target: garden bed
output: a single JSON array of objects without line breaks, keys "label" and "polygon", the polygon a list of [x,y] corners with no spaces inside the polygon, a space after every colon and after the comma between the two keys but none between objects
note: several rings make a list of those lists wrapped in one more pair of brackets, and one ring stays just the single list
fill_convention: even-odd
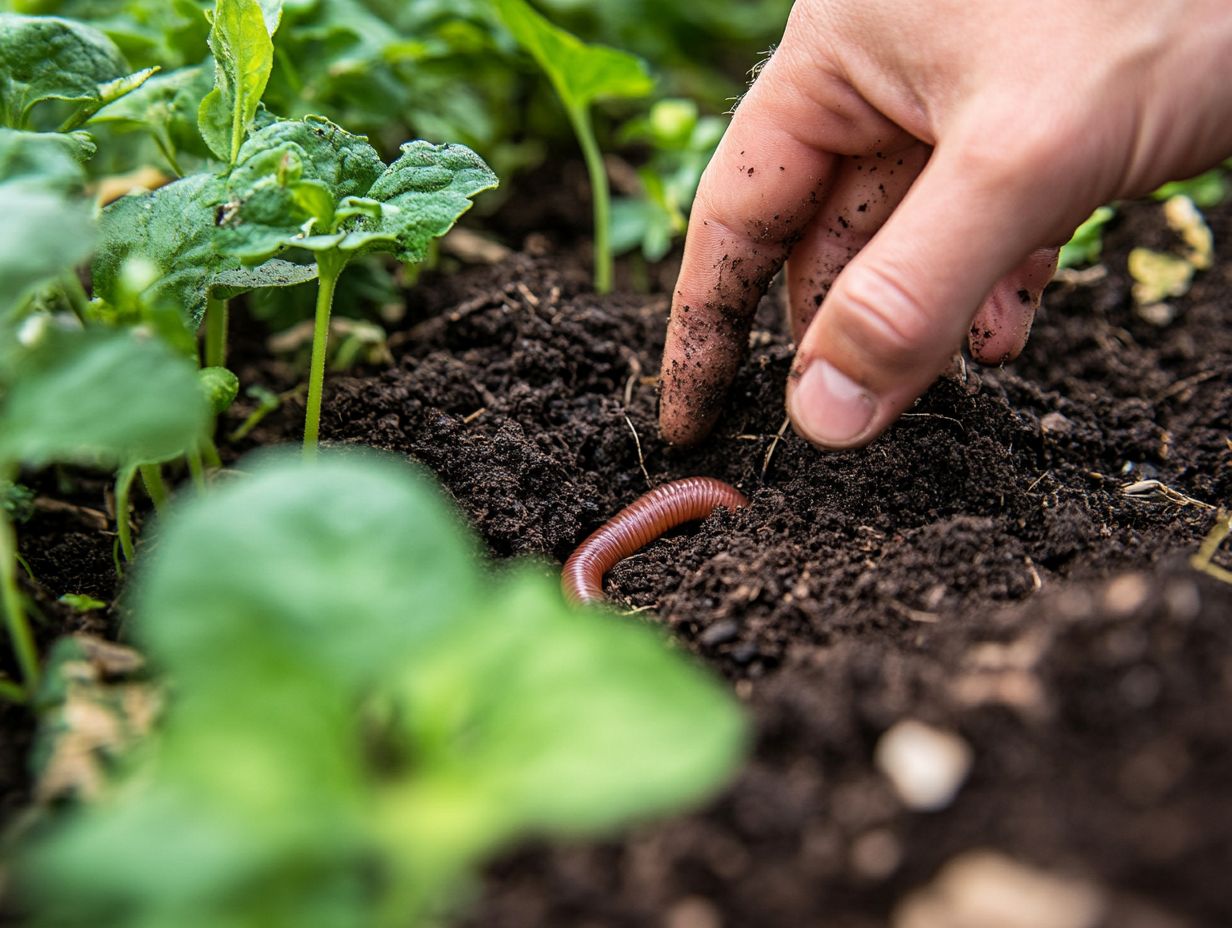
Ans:
[{"label": "garden bed", "polygon": [[[524,849],[493,866],[475,901],[471,924],[490,926],[846,926],[883,924],[900,902],[965,850],[985,849],[1072,879],[1107,925],[1218,925],[1232,920],[1224,874],[1232,862],[1232,588],[1188,569],[1186,561],[1214,523],[1214,510],[1179,501],[1232,502],[1232,263],[1201,275],[1166,326],[1140,319],[1131,306],[1125,253],[1166,236],[1157,204],[1126,208],[1107,232],[1103,279],[1053,285],[1025,356],[1003,369],[970,368],[941,380],[888,434],[860,452],[820,454],[783,427],[782,389],[793,352],[778,327],[781,293],[766,298],[728,408],[711,439],[692,451],[670,450],[657,435],[655,383],[669,299],[661,293],[594,297],[576,252],[534,235],[520,254],[450,276],[429,275],[409,295],[405,322],[389,339],[394,364],[331,378],[321,428],[324,442],[369,444],[411,457],[433,469],[496,558],[531,553],[551,572],[585,534],[655,483],[691,475],[719,476],[744,490],[752,505],[660,542],[611,571],[607,591],[631,622],[662,622],[683,645],[724,674],[757,721],[754,756],[739,780],[707,808],[609,843]],[[115,635],[114,615],[80,618],[53,601],[64,592],[113,597],[111,542],[97,531],[98,492],[83,508],[65,508],[49,475],[37,515],[22,531],[22,551],[40,582],[45,637],[81,626]],[[908,812],[872,759],[882,732],[906,717],[959,735],[972,749],[972,773],[952,804],[938,812]],[[269,358],[257,325],[239,319],[234,361],[243,382],[288,390],[298,376]],[[25,800],[26,715],[11,708],[3,716],[8,807]],[[233,450],[297,440],[303,407],[289,402]],[[1154,479],[1180,496],[1127,497],[1125,485]],[[1232,208],[1209,212],[1217,244],[1232,239]],[[228,414],[223,433],[252,411],[243,398]]]}]

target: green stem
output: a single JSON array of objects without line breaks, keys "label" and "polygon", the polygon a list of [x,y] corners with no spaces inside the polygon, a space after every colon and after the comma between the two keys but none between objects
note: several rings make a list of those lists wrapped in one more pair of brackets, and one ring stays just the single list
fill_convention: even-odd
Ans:
[{"label": "green stem", "polygon": [[132,563],[136,555],[129,522],[131,489],[137,470],[134,466],[127,466],[118,471],[115,489],[115,497],[117,533],[125,561]]},{"label": "green stem", "polygon": [[194,486],[198,492],[206,492],[207,486],[201,452],[198,448],[195,448],[186,454],[186,458]]},{"label": "green stem", "polygon": [[609,238],[610,216],[610,194],[605,167],[594,134],[589,112],[584,108],[571,108],[567,111],[582,150],[588,171],[592,194],[594,218],[594,288],[600,294],[611,291],[613,266]]},{"label": "green stem", "polygon": [[4,679],[0,679],[0,699],[10,702],[19,704],[27,702],[28,698],[25,690],[19,685],[9,680]]},{"label": "green stem", "polygon": [[148,464],[139,467],[143,483],[147,493],[157,510],[161,513],[169,499],[169,492],[161,474],[161,466],[157,464]]},{"label": "green stem", "polygon": [[317,299],[304,434],[304,454],[306,459],[314,459],[317,453],[326,356],[328,344],[329,326],[333,298],[338,279],[347,262],[347,257],[337,252],[320,252],[317,257],[319,277],[319,287]]},{"label": "green stem", "polygon": [[222,462],[214,440],[207,434],[201,440],[199,447],[205,466],[212,470],[218,470],[222,468]]},{"label": "green stem", "polygon": [[153,129],[153,134],[156,145],[177,178],[183,178],[185,174],[177,158],[175,148],[166,129]]},{"label": "green stem", "polygon": [[68,271],[62,277],[62,287],[67,300],[74,314],[80,322],[84,323],[89,319],[90,313],[89,298],[75,271]]},{"label": "green stem", "polygon": [[226,363],[226,354],[228,331],[228,301],[211,297],[207,298],[204,367],[224,367]]},{"label": "green stem", "polygon": [[15,568],[17,557],[15,530],[6,513],[0,508],[0,601],[3,605],[5,622],[22,675],[27,693],[33,692],[38,683],[39,675],[37,651],[18,588]]}]

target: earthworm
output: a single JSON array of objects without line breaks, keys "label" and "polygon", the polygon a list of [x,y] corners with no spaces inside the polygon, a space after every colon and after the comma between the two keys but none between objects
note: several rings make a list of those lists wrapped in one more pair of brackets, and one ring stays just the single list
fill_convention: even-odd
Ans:
[{"label": "earthworm", "polygon": [[604,601],[602,586],[603,576],[619,561],[631,555],[670,529],[687,522],[705,519],[719,506],[733,509],[746,507],[749,501],[740,491],[725,482],[710,477],[692,477],[665,483],[641,496],[586,538],[566,561],[562,573],[562,588],[567,599],[575,604]]}]

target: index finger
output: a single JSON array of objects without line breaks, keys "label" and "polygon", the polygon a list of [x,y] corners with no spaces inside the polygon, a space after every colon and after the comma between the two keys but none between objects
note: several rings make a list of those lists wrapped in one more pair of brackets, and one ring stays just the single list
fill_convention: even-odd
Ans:
[{"label": "index finger", "polygon": [[782,46],[770,59],[737,110],[699,186],[686,239],[682,267],[674,295],[661,371],[660,427],[666,439],[675,444],[692,444],[704,437],[713,426],[746,349],[749,329],[759,300],[821,204],[839,155],[856,153],[868,147],[870,134],[880,133],[883,140],[900,133],[855,95],[846,84],[820,67],[816,52],[794,38],[791,24]]}]

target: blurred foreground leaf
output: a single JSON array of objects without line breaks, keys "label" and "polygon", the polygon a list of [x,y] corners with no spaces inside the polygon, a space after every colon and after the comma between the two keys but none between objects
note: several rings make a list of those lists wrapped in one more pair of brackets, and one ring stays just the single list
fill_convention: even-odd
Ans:
[{"label": "blurred foreground leaf", "polygon": [[136,758],[134,775],[116,784],[104,802],[66,814],[39,842],[23,847],[20,874],[34,894],[36,924],[118,926],[190,925],[405,926],[436,924],[435,914],[484,856],[523,833],[591,834],[704,797],[730,774],[743,748],[744,726],[734,702],[717,683],[665,647],[654,632],[610,615],[570,610],[548,580],[520,574],[494,585],[476,562],[475,547],[429,480],[398,461],[366,455],[327,456],[311,467],[282,455],[251,462],[247,479],[171,510],[140,576],[134,633],[165,672],[174,692],[160,737]]}]

